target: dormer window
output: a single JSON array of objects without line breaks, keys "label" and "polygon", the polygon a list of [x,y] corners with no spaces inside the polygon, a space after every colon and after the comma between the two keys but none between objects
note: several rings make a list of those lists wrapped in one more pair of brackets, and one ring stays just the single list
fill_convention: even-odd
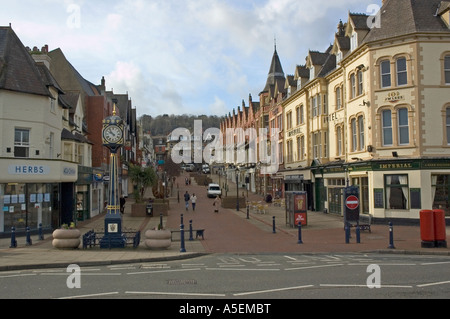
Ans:
[{"label": "dormer window", "polygon": [[315,67],[313,66],[311,66],[310,71],[310,80],[313,80],[315,77]]},{"label": "dormer window", "polygon": [[336,55],[336,63],[339,64],[342,60],[342,52],[340,51],[338,51]]},{"label": "dormer window", "polygon": [[298,78],[297,83],[297,90],[301,89],[302,85],[301,84],[301,78]]},{"label": "dormer window", "polygon": [[357,34],[358,33],[353,33],[351,36],[350,46],[350,50],[353,51],[358,47]]}]

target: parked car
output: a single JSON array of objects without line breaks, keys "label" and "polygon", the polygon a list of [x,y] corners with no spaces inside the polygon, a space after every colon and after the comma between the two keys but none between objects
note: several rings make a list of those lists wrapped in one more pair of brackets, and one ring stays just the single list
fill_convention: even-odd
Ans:
[{"label": "parked car", "polygon": [[206,174],[210,173],[210,169],[209,165],[205,164],[202,166],[202,171],[205,175]]},{"label": "parked car", "polygon": [[208,197],[211,198],[215,198],[217,196],[222,194],[222,192],[219,185],[211,183],[211,184],[208,185],[207,194]]},{"label": "parked car", "polygon": [[185,170],[187,172],[191,172],[195,171],[195,165],[193,164],[187,164]]}]

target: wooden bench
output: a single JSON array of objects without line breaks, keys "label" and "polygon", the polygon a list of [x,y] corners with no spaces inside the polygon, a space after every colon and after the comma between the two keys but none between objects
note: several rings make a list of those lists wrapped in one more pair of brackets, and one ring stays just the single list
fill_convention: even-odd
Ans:
[{"label": "wooden bench", "polygon": [[[205,229],[193,229],[192,232],[195,232],[196,236],[195,238],[202,237],[202,240],[204,240],[204,235]],[[171,238],[173,241],[173,233],[181,233],[181,230],[171,230]],[[190,231],[190,230],[188,229],[189,230],[184,230],[185,237],[187,233],[188,235]]]},{"label": "wooden bench", "polygon": [[[359,217],[359,224],[360,230],[369,230],[370,234],[371,232],[371,227],[372,219],[372,215],[368,214],[360,214]],[[358,224],[355,222],[350,222],[350,227],[357,227]]]}]

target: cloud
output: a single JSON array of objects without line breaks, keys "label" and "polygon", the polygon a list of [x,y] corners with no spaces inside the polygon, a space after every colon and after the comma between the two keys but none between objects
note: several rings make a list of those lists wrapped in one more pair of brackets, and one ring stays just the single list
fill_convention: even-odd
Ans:
[{"label": "cloud", "polygon": [[[94,83],[99,83],[102,76],[106,78],[108,87],[119,93],[128,92],[139,115],[180,114],[227,114],[251,93],[255,101],[264,86],[273,52],[274,37],[285,74],[294,74],[295,65],[303,63],[309,49],[324,51],[332,41],[340,18],[346,22],[348,11],[365,13],[367,6],[374,0],[342,0],[337,2],[321,0],[254,0],[250,1],[232,0],[114,0],[110,1],[62,0],[22,0],[8,3],[8,10],[0,11],[0,24],[6,25],[11,21],[14,29],[25,45],[40,47],[47,43],[51,49],[60,47],[70,61],[85,78]],[[80,20],[79,28],[70,28],[67,22],[76,11],[66,12],[70,5],[79,6]]]}]

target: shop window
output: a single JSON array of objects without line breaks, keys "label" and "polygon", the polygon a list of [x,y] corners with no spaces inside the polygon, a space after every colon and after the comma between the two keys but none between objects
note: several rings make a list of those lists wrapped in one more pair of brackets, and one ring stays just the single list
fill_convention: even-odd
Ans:
[{"label": "shop window", "polygon": [[385,186],[387,209],[408,209],[409,198],[408,175],[385,175]]},{"label": "shop window", "polygon": [[450,214],[450,203],[449,199],[450,193],[450,175],[432,175],[431,177],[432,181],[431,185],[432,195],[432,203],[433,201],[432,209],[443,209],[448,217]]}]

